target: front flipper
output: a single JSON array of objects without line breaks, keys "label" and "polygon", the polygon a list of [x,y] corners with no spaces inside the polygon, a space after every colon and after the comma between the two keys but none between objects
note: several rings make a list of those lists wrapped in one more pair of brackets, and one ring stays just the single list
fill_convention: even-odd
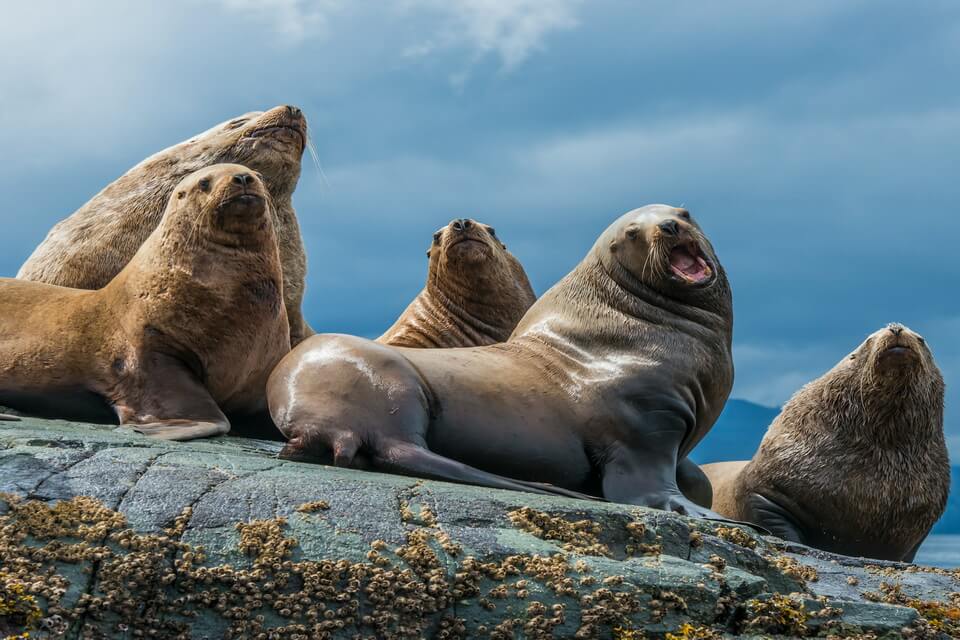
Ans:
[{"label": "front flipper", "polygon": [[114,400],[114,406],[121,424],[147,436],[167,440],[188,440],[226,434],[230,428],[229,422],[206,389],[191,370],[175,357],[161,353],[150,353],[136,372],[119,382],[117,396]]},{"label": "front flipper", "polygon": [[700,467],[687,458],[683,458],[677,465],[677,483],[684,496],[704,508],[711,508],[713,500],[713,488],[710,480]]},{"label": "front flipper", "polygon": [[21,417],[10,414],[0,413],[0,421],[22,421]]},{"label": "front flipper", "polygon": [[771,534],[785,540],[802,544],[807,544],[801,531],[800,525],[787,510],[776,503],[759,494],[750,494],[747,501],[752,514],[751,521],[764,528]]}]

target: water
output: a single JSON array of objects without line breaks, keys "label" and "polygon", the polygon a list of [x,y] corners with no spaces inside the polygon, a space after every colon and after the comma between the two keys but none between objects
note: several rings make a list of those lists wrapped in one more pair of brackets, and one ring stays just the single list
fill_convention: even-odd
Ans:
[{"label": "water", "polygon": [[935,566],[945,568],[953,568],[960,567],[960,534],[941,534],[929,536],[921,546],[915,558],[914,562],[921,565]]}]

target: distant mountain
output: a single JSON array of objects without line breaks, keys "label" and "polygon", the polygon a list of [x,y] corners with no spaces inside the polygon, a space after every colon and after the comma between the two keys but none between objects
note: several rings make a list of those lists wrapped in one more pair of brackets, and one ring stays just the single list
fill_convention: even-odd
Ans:
[{"label": "distant mountain", "polygon": [[[744,460],[750,459],[756,451],[769,425],[779,412],[779,409],[768,407],[743,400],[730,399],[716,424],[690,455],[690,459],[700,464],[721,461]],[[946,512],[935,526],[932,532],[937,534],[960,533],[960,481],[960,466],[952,466],[951,490]]]}]

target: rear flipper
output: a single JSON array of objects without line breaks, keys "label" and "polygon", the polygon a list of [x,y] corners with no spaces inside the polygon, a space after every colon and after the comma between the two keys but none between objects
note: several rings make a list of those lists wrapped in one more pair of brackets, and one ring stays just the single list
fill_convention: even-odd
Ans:
[{"label": "rear flipper", "polygon": [[516,480],[483,471],[435,453],[426,448],[406,442],[395,442],[384,445],[384,451],[375,453],[374,462],[376,469],[402,474],[516,491],[524,491],[548,495],[557,495],[572,498],[598,501],[597,497],[565,489],[548,484]]},{"label": "rear flipper", "polygon": [[371,456],[359,455],[359,443],[353,434],[346,433],[335,439],[326,454],[317,454],[317,446],[306,446],[297,438],[291,439],[278,456],[283,459],[331,464],[341,467],[359,468],[411,476],[517,491],[521,491],[589,500],[603,500],[597,497],[565,489],[548,484],[516,480],[483,471],[435,453],[426,448],[406,442],[385,443]]},{"label": "rear flipper", "polygon": [[225,434],[230,430],[229,422],[207,390],[188,367],[175,357],[159,353],[151,353],[136,375],[118,384],[118,394],[113,403],[121,424],[149,437],[168,440],[189,440]]}]

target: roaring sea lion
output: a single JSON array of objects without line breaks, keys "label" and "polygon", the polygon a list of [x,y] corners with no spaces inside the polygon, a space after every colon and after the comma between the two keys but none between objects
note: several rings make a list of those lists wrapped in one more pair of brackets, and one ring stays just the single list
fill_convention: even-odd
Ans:
[{"label": "roaring sea lion", "polygon": [[345,335],[319,335],[307,339],[281,361],[268,382],[268,403],[276,425],[290,439],[280,455],[286,458],[330,462],[339,466],[368,465],[380,470],[506,488],[527,488],[532,480],[612,500],[708,517],[717,516],[684,497],[677,487],[677,462],[705,435],[720,413],[732,385],[732,300],[727,278],[708,239],[686,210],[653,204],[624,214],[601,235],[585,259],[529,309],[507,342],[490,346],[439,350],[396,348]]},{"label": "roaring sea lion", "polygon": [[292,106],[279,106],[265,112],[252,112],[220,124],[188,140],[150,156],[105,188],[69,217],[56,224],[18,272],[17,278],[82,289],[97,289],[107,284],[129,261],[160,221],[167,202],[176,185],[186,176],[204,167],[220,163],[236,163],[260,172],[273,200],[274,229],[278,239],[284,276],[284,298],[294,345],[312,332],[302,317],[301,309],[306,269],[306,259],[299,227],[291,199],[301,171],[301,159],[307,139],[307,122],[300,109]]},{"label": "roaring sea lion", "polygon": [[160,222],[125,267],[103,288],[91,291],[13,279],[0,279],[0,405],[38,415],[120,423],[157,438],[184,440],[226,433],[231,426],[223,413],[241,415],[265,410],[265,383],[273,367],[290,350],[289,327],[282,296],[283,276],[266,186],[256,173],[240,165],[222,164],[202,169],[178,183]]},{"label": "roaring sea lion", "polygon": [[482,346],[505,341],[536,298],[522,266],[497,237],[494,228],[471,219],[455,219],[434,234],[432,244],[427,253],[429,264],[426,285],[390,329],[378,338],[377,342],[397,346],[417,348],[444,348]]},{"label": "roaring sea lion", "polygon": [[920,336],[898,323],[877,331],[827,373],[798,390],[774,420],[752,460],[703,465],[714,487],[713,509],[725,516],[758,524],[781,538],[846,555],[909,561],[945,508],[950,481],[950,469],[943,431],[944,382],[927,344]]}]

